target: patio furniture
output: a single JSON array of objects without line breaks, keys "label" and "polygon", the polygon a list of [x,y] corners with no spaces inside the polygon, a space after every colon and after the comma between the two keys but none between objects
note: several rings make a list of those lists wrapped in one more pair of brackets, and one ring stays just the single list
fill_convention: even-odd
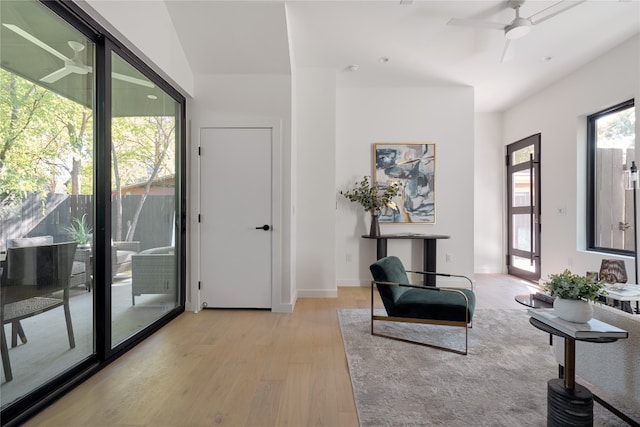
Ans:
[{"label": "patio furniture", "polygon": [[173,246],[168,246],[149,249],[143,251],[138,254],[132,256],[132,304],[135,305],[135,297],[144,294],[175,294],[176,290],[175,249]]},{"label": "patio furniture", "polygon": [[140,241],[112,241],[112,278],[115,278],[119,274],[132,269],[132,256],[140,252]]},{"label": "patio furniture", "polygon": [[[69,285],[73,262],[77,244],[73,242],[7,248],[6,258],[3,263],[0,284],[0,316],[2,323],[0,342],[0,352],[6,381],[11,381],[13,377],[10,362],[4,324],[12,323],[13,332],[12,344],[16,343],[15,335],[19,333],[24,342],[27,341],[19,321],[63,305],[70,348],[75,348],[75,342],[69,306]],[[57,291],[62,291],[62,298],[52,294]]]},{"label": "patio furniture", "polygon": [[[83,286],[89,291],[91,288],[91,274],[90,276],[91,267],[90,260],[91,250],[78,248],[75,253],[69,285],[70,287]],[[7,242],[7,248],[26,247],[32,246],[47,245],[53,244],[54,242],[53,236],[49,235],[44,236],[28,237],[8,239]]]}]

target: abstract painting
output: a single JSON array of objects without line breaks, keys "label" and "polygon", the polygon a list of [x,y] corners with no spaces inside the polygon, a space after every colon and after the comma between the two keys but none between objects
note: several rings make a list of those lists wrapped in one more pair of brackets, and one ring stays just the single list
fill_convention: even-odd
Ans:
[{"label": "abstract painting", "polygon": [[394,198],[395,205],[384,210],[379,217],[379,222],[404,223],[435,223],[435,143],[374,143],[374,180],[378,186],[385,187],[394,182],[398,182],[401,188],[400,193]]}]

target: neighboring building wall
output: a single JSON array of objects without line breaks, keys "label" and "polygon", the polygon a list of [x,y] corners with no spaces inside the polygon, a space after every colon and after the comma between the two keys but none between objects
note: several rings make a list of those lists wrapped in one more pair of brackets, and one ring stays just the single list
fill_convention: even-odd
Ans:
[{"label": "neighboring building wall", "polygon": [[[542,230],[541,257],[543,278],[568,268],[577,273],[599,270],[602,257],[624,259],[629,277],[633,283],[633,257],[614,257],[609,254],[586,252],[586,116],[631,98],[636,98],[636,117],[640,119],[640,71],[639,67],[640,37],[637,35],[554,84],[504,113],[503,143],[506,145],[536,133],[541,133],[541,179],[542,211],[541,218]],[[640,137],[640,120],[636,120],[636,138]]]}]

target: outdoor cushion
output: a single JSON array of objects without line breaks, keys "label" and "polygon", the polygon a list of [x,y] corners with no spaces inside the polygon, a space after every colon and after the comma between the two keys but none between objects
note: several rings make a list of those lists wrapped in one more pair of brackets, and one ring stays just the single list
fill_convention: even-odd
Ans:
[{"label": "outdoor cushion", "polygon": [[117,264],[123,264],[128,262],[129,263],[131,262],[131,258],[132,256],[137,254],[138,253],[134,251],[122,250],[117,250],[116,254],[117,258]]},{"label": "outdoor cushion", "polygon": [[43,236],[31,237],[8,239],[7,242],[7,248],[28,247],[47,245],[53,244],[53,236],[47,235],[49,236]]}]

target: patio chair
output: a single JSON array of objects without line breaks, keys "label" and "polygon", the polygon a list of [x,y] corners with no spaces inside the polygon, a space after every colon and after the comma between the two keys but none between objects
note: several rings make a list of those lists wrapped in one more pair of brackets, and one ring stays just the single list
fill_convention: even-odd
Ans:
[{"label": "patio chair", "polygon": [[[7,248],[6,258],[3,263],[0,284],[0,316],[2,323],[0,342],[0,350],[6,382],[13,379],[5,333],[4,324],[11,323],[13,327],[22,329],[19,324],[20,320],[63,306],[70,348],[75,348],[75,342],[69,306],[69,282],[77,244],[72,242],[54,244]],[[62,298],[51,294],[57,291],[62,291]]]},{"label": "patio chair", "polygon": [[[70,280],[69,287],[82,286],[89,291],[91,288],[91,265],[90,261],[91,249],[77,249],[75,255]],[[53,244],[54,240],[53,236],[49,235],[18,238],[7,239],[7,248],[46,245]]]},{"label": "patio chair", "polygon": [[[468,329],[471,325],[475,306],[475,298],[472,281],[467,277],[459,275],[431,272],[406,271],[400,259],[394,256],[389,256],[380,259],[369,267],[374,279],[371,283],[371,334],[405,342],[413,343],[465,355],[468,353]],[[418,324],[428,324],[461,327],[465,329],[465,339],[464,350],[460,350],[380,333],[374,330],[374,324],[376,320],[381,321],[400,322]],[[407,276],[407,272],[449,277],[459,277],[468,280],[471,285],[471,289],[441,288],[433,286],[411,285]],[[376,286],[387,314],[386,316],[374,314],[374,290]]]},{"label": "patio chair", "polygon": [[175,294],[176,290],[175,263],[175,248],[171,246],[148,249],[132,256],[132,304],[135,305],[135,297],[144,294]]},{"label": "patio chair", "polygon": [[112,241],[112,278],[115,278],[119,274],[132,269],[132,256],[140,252],[140,241]]}]

